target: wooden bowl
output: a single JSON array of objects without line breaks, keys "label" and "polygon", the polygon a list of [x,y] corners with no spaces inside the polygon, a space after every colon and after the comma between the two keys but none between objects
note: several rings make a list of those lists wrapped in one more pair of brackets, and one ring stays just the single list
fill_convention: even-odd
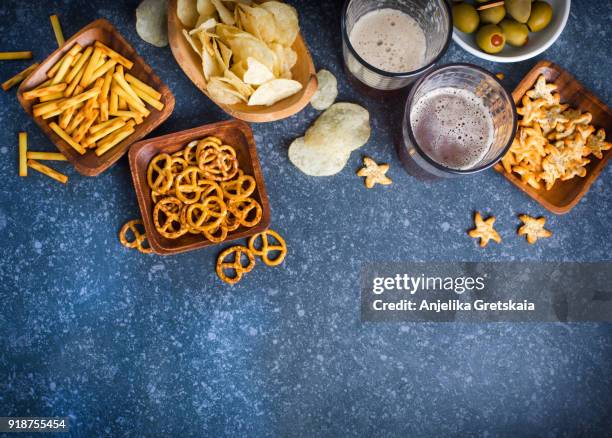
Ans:
[{"label": "wooden bowl", "polygon": [[[61,47],[48,57],[20,86],[17,95],[19,100],[25,111],[33,117],[35,121],[58,148],[74,166],[78,172],[86,176],[96,176],[111,166],[125,154],[132,143],[144,137],[167,119],[171,114],[174,108],[175,100],[169,89],[136,52],[132,47],[107,20],[99,19],[89,24],[64,43]],[[39,117],[34,117],[32,112],[35,100],[26,101],[23,97],[24,92],[35,87],[47,79],[47,71],[53,67],[57,61],[77,43],[84,47],[91,45],[98,40],[132,61],[134,65],[129,72],[134,76],[153,87],[162,94],[161,102],[165,105],[161,112],[151,108],[151,114],[139,125],[135,125],[135,132],[106,153],[99,157],[91,150],[81,155],[57,135],[49,126],[50,122]]]},{"label": "wooden bowl", "polygon": [[252,228],[241,227],[234,231],[229,233],[227,238],[223,243],[234,240],[248,237],[266,230],[270,223],[270,208],[268,199],[251,128],[246,123],[236,120],[228,120],[138,142],[131,147],[129,154],[129,159],[132,176],[148,240],[154,252],[161,255],[166,255],[189,251],[218,244],[209,241],[202,235],[187,234],[177,239],[168,239],[161,235],[155,228],[152,215],[154,206],[147,180],[147,171],[149,163],[154,156],[160,153],[166,153],[171,154],[182,149],[191,141],[201,139],[207,136],[215,136],[219,138],[226,144],[233,146],[236,151],[240,167],[245,173],[254,177],[257,184],[256,190],[251,197],[258,201],[262,208],[262,218],[259,224]]},{"label": "wooden bowl", "polygon": [[[593,117],[591,124],[597,129],[604,128],[608,137],[612,136],[612,111],[564,69],[549,61],[540,61],[525,77],[519,84],[512,94],[516,105],[520,102],[525,93],[532,88],[540,75],[544,75],[547,82],[555,84],[561,97],[561,103],[565,103],[583,112],[590,112]],[[502,173],[509,181],[550,211],[556,214],[566,214],[579,202],[602,171],[612,155],[612,150],[604,151],[601,161],[594,156],[590,157],[591,161],[587,166],[587,173],[584,178],[576,177],[566,181],[557,180],[550,191],[543,188],[538,190],[521,181],[520,177],[514,173],[508,174],[499,162],[494,168]]]},{"label": "wooden bowl", "polygon": [[292,47],[296,51],[298,60],[292,71],[293,79],[301,83],[303,87],[300,92],[270,106],[249,106],[243,103],[234,105],[227,105],[215,102],[206,90],[206,82],[202,71],[201,60],[186,40],[182,32],[185,28],[177,17],[177,0],[169,0],[168,5],[168,34],[171,50],[178,64],[191,81],[208,97],[232,117],[249,122],[270,122],[283,119],[292,116],[304,108],[309,102],[317,87],[316,73],[310,53],[300,32]]}]

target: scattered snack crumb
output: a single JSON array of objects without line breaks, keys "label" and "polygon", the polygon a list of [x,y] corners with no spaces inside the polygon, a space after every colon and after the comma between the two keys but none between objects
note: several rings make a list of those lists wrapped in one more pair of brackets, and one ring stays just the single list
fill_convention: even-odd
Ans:
[{"label": "scattered snack crumb", "polygon": [[518,235],[525,235],[527,240],[529,244],[534,244],[538,239],[551,237],[553,233],[550,231],[544,228],[546,221],[545,217],[535,218],[524,214],[519,216],[519,219],[524,223],[518,230]]},{"label": "scattered snack crumb", "polygon": [[493,226],[496,220],[495,216],[492,216],[485,220],[484,220],[479,212],[476,212],[474,218],[475,228],[469,231],[468,235],[473,238],[480,238],[480,247],[486,247],[491,239],[497,243],[501,243],[502,239]]},{"label": "scattered snack crumb", "polygon": [[[267,266],[276,266],[282,263],[287,253],[287,248],[285,240],[276,232],[270,229],[255,235],[250,238],[248,242],[248,247],[253,254],[261,257],[261,258]],[[271,237],[276,240],[277,244],[269,244],[269,238]],[[257,241],[261,239],[261,244],[259,249],[256,248]],[[270,253],[273,253],[278,252],[277,257],[270,257]]]},{"label": "scattered snack crumb", "polygon": [[377,164],[374,160],[369,157],[365,156],[363,159],[363,163],[365,167],[361,168],[356,174],[361,177],[365,177],[365,186],[369,189],[373,188],[377,184],[386,185],[390,185],[393,181],[385,175],[389,168],[389,164]]},{"label": "scattered snack crumb", "polygon": [[505,79],[505,74],[503,73],[496,73],[496,75],[495,75],[500,81]]},{"label": "scattered snack crumb", "polygon": [[[132,220],[123,225],[119,233],[119,239],[121,244],[127,248],[131,249],[135,249],[144,254],[151,254],[153,251],[148,244],[142,220],[137,219],[136,220]],[[131,233],[133,239],[127,234]],[[145,247],[145,242],[147,243]]]},{"label": "scattered snack crumb", "polygon": [[606,134],[603,129],[596,130],[591,124],[592,114],[568,107],[569,105],[560,103],[560,95],[554,92],[557,85],[548,83],[542,74],[538,79],[533,89],[529,90],[522,99],[522,105],[517,107],[517,113],[522,116],[515,138],[508,153],[504,156],[501,162],[505,172],[518,174],[524,183],[536,189],[544,188],[551,191],[556,181],[566,181],[576,177],[585,177],[587,173],[586,166],[591,162],[590,155],[599,159],[603,159],[603,152],[612,148],[612,143],[605,142]]},{"label": "scattered snack crumb", "polygon": [[[216,271],[219,278],[223,281],[229,284],[236,284],[242,279],[243,275],[251,271],[255,265],[255,259],[253,253],[247,248],[243,246],[233,246],[220,253],[217,260]],[[247,259],[247,264],[243,265],[242,258],[243,254]],[[229,277],[226,273],[226,271],[233,271],[234,275]],[[234,259],[231,261],[225,261],[229,257]]]}]

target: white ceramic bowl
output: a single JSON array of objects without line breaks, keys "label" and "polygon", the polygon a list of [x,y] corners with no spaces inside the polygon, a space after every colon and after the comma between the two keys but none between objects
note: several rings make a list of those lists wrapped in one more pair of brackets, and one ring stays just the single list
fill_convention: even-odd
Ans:
[{"label": "white ceramic bowl", "polygon": [[477,45],[475,41],[475,34],[468,34],[461,32],[454,28],[453,33],[453,40],[464,49],[477,57],[491,61],[505,63],[516,62],[526,60],[538,55],[547,49],[555,42],[562,32],[566,25],[569,16],[571,0],[546,0],[553,8],[553,17],[550,24],[543,30],[539,32],[529,34],[529,41],[524,47],[513,47],[507,44],[503,50],[499,53],[494,55],[483,52]]}]

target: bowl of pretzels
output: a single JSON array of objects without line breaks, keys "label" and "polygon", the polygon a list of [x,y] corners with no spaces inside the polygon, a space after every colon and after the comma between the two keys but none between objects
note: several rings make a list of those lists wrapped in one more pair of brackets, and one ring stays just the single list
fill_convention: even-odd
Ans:
[{"label": "bowl of pretzels", "polygon": [[269,203],[251,129],[246,123],[236,120],[229,120],[138,142],[131,147],[129,154],[130,167],[147,237],[154,252],[161,255],[168,255],[197,249],[255,235],[267,229],[270,223],[270,212]]}]

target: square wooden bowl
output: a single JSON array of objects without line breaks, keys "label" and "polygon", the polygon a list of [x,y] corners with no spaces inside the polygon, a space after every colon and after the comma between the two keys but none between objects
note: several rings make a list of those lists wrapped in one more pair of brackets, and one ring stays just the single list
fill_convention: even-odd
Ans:
[{"label": "square wooden bowl", "polygon": [[177,0],[168,0],[168,35],[170,47],[177,62],[183,71],[198,89],[232,117],[249,122],[270,122],[283,119],[292,116],[304,108],[310,101],[317,88],[317,79],[313,61],[305,41],[300,33],[291,48],[297,53],[297,63],[292,69],[293,79],[302,84],[302,89],[297,93],[270,106],[249,106],[243,103],[232,105],[227,105],[215,102],[206,90],[206,81],[203,74],[201,59],[194,51],[182,33],[185,28],[177,17]]},{"label": "square wooden bowl", "polygon": [[153,212],[154,204],[151,197],[151,191],[147,182],[147,169],[152,158],[160,153],[172,154],[182,149],[193,140],[198,140],[208,136],[216,136],[226,144],[233,146],[236,152],[240,167],[245,173],[254,177],[257,185],[255,191],[251,197],[259,202],[262,208],[262,218],[259,224],[252,228],[241,227],[234,231],[229,233],[227,239],[222,243],[248,237],[266,230],[270,223],[270,208],[268,199],[251,128],[244,122],[236,120],[228,120],[138,142],[131,147],[129,154],[129,159],[132,176],[148,240],[154,252],[161,255],[168,255],[202,248],[218,244],[209,241],[202,235],[187,234],[177,239],[168,239],[161,235],[156,229],[153,222]]},{"label": "square wooden bowl", "polygon": [[[20,86],[17,95],[19,100],[25,111],[33,117],[35,121],[58,148],[74,166],[78,172],[86,176],[96,176],[111,166],[125,154],[132,143],[144,137],[167,119],[171,114],[174,108],[175,100],[169,89],[137,53],[134,49],[107,20],[99,19],[89,24],[64,43],[61,47],[48,57]],[[152,108],[150,115],[139,125],[135,125],[135,132],[103,155],[99,157],[91,150],[81,155],[55,133],[49,126],[50,121],[33,116],[33,108],[35,100],[26,101],[23,97],[23,93],[33,88],[48,79],[47,73],[63,55],[67,52],[77,43],[84,47],[91,45],[96,41],[100,41],[133,62],[133,66],[129,73],[156,89],[162,95],[161,102],[165,105],[161,112]]]},{"label": "square wooden bowl", "polygon": [[[565,103],[583,112],[590,112],[593,116],[591,124],[597,129],[604,128],[608,137],[612,136],[612,111],[564,69],[549,61],[540,61],[525,77],[513,92],[514,103],[518,104],[527,91],[532,88],[540,75],[544,75],[547,82],[557,85],[557,91],[561,97],[561,103]],[[536,189],[521,181],[520,177],[514,173],[508,174],[499,162],[494,168],[502,173],[509,181],[550,211],[556,214],[566,214],[579,202],[602,171],[612,155],[612,150],[604,151],[601,161],[594,156],[590,157],[591,161],[587,166],[587,175],[583,178],[575,177],[567,181],[556,181],[551,190],[541,189]]]}]

